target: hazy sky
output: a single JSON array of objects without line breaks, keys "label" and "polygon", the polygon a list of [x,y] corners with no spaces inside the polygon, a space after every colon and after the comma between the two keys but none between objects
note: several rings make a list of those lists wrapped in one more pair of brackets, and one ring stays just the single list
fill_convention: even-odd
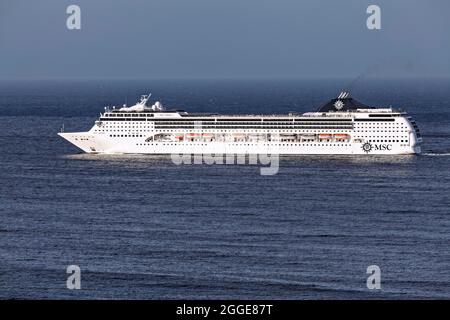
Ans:
[{"label": "hazy sky", "polygon": [[[151,78],[290,78],[319,77],[354,77],[366,71],[372,76],[386,77],[393,76],[450,76],[450,0],[303,0],[70,0],[0,0],[0,78],[22,77],[110,77]],[[74,3],[81,7],[81,30],[67,30],[66,25],[66,7]],[[378,4],[381,8],[381,30],[371,31],[366,26],[368,4]]]}]

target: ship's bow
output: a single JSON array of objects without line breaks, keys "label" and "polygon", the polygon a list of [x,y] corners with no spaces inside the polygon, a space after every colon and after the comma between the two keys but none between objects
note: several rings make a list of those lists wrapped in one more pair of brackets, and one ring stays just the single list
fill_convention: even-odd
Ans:
[{"label": "ship's bow", "polygon": [[87,153],[94,153],[98,152],[96,145],[95,137],[91,134],[88,132],[81,132],[71,133],[61,132],[57,134],[82,150]]}]

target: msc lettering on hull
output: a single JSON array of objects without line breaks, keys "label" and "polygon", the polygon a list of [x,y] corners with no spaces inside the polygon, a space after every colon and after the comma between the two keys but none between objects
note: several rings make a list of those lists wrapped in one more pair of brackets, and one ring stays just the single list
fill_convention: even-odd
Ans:
[{"label": "msc lettering on hull", "polygon": [[392,145],[390,144],[375,144],[374,147],[374,149],[380,151],[384,151],[388,150],[388,151],[392,150]]}]

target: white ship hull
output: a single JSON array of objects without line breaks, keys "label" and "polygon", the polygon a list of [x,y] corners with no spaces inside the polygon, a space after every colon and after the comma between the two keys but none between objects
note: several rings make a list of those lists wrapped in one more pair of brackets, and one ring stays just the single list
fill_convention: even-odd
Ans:
[{"label": "white ship hull", "polygon": [[369,154],[388,155],[398,155],[417,154],[421,152],[420,145],[410,146],[400,146],[400,143],[372,144],[371,151],[365,151],[362,147],[364,143],[278,143],[274,142],[262,143],[239,143],[217,142],[204,142],[200,143],[190,142],[161,142],[150,144],[145,144],[142,139],[132,138],[112,139],[103,135],[98,135],[87,132],[81,133],[59,133],[59,135],[87,153],[124,154],[237,154],[268,154],[291,155],[319,155],[328,154],[351,155],[365,155]]},{"label": "white ship hull", "polygon": [[331,154],[346,155],[403,155],[420,153],[420,132],[414,121],[403,111],[390,108],[374,108],[364,105],[350,97],[348,93],[344,92],[314,112],[299,114],[269,115],[238,115],[192,114],[179,110],[164,111],[161,104],[157,102],[150,108],[145,105],[149,96],[143,96],[141,102],[129,108],[124,107],[118,110],[107,110],[88,132],[66,133],[62,131],[59,135],[87,153],[130,154],[174,154],[240,155],[244,154],[315,155]]}]

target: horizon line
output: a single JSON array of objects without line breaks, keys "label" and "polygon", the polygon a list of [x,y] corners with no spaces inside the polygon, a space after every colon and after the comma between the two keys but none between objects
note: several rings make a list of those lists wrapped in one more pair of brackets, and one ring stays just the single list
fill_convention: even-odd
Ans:
[{"label": "horizon line", "polygon": [[[346,80],[358,78],[356,76],[333,76],[328,76],[281,77],[277,76],[271,77],[240,76],[230,77],[209,77],[205,76],[193,77],[151,77],[129,76],[0,76],[0,81],[36,81],[59,80],[65,81],[100,80],[110,80],[114,81],[118,80],[137,81],[206,81],[210,80],[217,81],[277,81],[316,80]],[[434,75],[430,76],[423,75],[419,76],[367,76],[360,80],[405,80],[450,79],[450,75]]]}]

